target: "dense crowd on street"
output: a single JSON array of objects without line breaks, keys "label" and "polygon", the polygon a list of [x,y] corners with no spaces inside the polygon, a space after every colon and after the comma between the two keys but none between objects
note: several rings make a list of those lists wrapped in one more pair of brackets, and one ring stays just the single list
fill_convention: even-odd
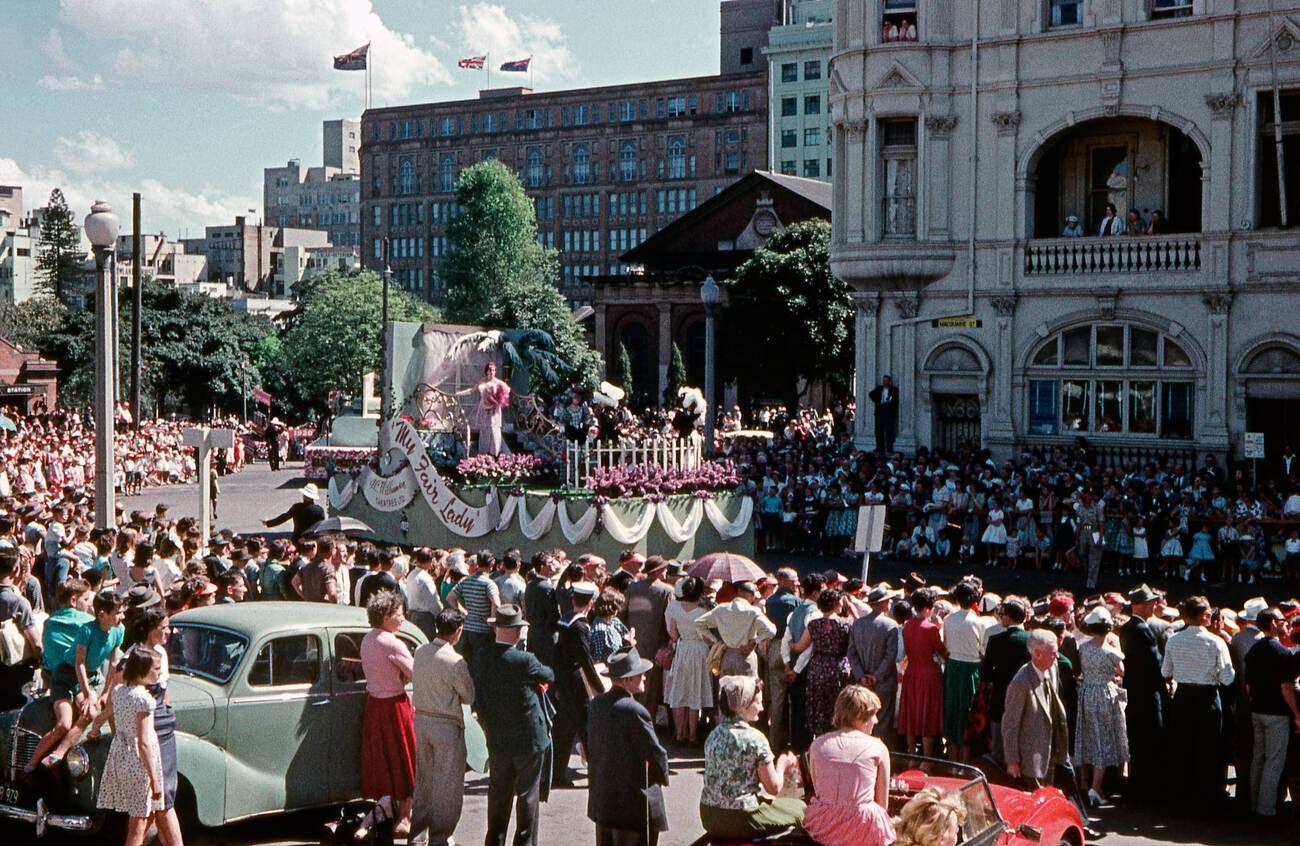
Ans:
[{"label": "dense crowd on street", "polygon": [[[1297,757],[1300,602],[1252,598],[1240,608],[1219,607],[1202,593],[1201,581],[1294,574],[1288,517],[1298,511],[1289,449],[1258,489],[1207,461],[1192,468],[1165,462],[1113,469],[1093,461],[1087,444],[998,466],[983,456],[876,456],[850,447],[851,408],[824,413],[768,413],[746,430],[737,411],[723,419],[720,446],[742,469],[764,515],[780,515],[762,529],[772,551],[853,533],[831,523],[863,502],[891,505],[892,552],[916,563],[905,585],[867,584],[833,569],[691,575],[692,564],[625,551],[616,562],[563,550],[407,549],[311,531],[327,515],[312,484],[292,507],[266,521],[267,534],[200,533],[193,518],[172,519],[166,508],[117,514],[117,529],[95,530],[86,481],[50,483],[51,452],[32,444],[77,444],[89,455],[84,423],[74,416],[25,419],[22,437],[4,442],[45,484],[13,485],[0,496],[0,624],[27,641],[28,657],[0,665],[0,707],[14,707],[39,690],[50,692],[55,718],[28,768],[56,768],[75,744],[111,725],[114,736],[97,803],[131,817],[130,845],[153,823],[168,846],[181,843],[175,816],[176,742],[167,694],[167,640],[171,615],[203,605],[276,600],[364,607],[372,630],[360,647],[368,694],[362,724],[361,785],[376,810],[360,823],[449,844],[459,821],[465,781],[464,705],[472,708],[486,735],[489,764],[487,843],[503,843],[513,810],[518,844],[537,843],[540,801],[575,782],[574,755],[587,763],[589,811],[600,844],[654,843],[671,822],[661,792],[670,775],[665,740],[702,748],[705,772],[697,822],[717,837],[756,837],[800,827],[825,846],[948,843],[963,812],[937,791],[923,791],[901,809],[889,807],[890,753],[906,752],[970,763],[1026,789],[1055,784],[1085,819],[1115,800],[1225,813],[1233,800],[1246,812],[1272,817],[1300,774]],[[1129,576],[1126,592],[1000,597],[985,590],[977,569],[1018,566]],[[1219,531],[1239,525],[1285,553],[1271,562],[1228,556]],[[784,518],[788,495],[798,504],[831,488],[854,496],[805,525]],[[1052,554],[1031,565],[1010,550],[1022,527],[1041,535],[1047,515]],[[1140,530],[1189,538],[1178,554],[1138,555]],[[409,620],[429,641],[413,651],[397,634]],[[153,451],[184,453],[159,424]],[[1167,575],[1178,596],[1169,598],[1147,583]]]}]

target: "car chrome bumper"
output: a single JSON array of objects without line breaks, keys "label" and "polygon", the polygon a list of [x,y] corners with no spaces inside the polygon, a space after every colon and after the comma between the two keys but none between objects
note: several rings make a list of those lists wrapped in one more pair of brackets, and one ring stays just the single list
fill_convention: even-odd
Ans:
[{"label": "car chrome bumper", "polygon": [[47,809],[43,799],[38,801],[35,810],[6,804],[0,804],[0,817],[12,819],[31,824],[35,827],[36,837],[42,837],[51,828],[65,831],[86,833],[94,831],[98,823],[94,817],[81,815],[52,814]]}]

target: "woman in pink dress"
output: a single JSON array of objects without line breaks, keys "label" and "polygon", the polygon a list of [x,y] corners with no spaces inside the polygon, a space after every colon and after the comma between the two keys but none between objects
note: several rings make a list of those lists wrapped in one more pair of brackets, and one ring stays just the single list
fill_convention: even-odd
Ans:
[{"label": "woman in pink dress", "polygon": [[474,387],[457,393],[462,394],[477,392],[479,396],[479,402],[474,415],[474,424],[479,434],[477,454],[486,454],[497,455],[504,451],[510,451],[505,446],[502,435],[502,412],[509,403],[511,394],[511,388],[496,376],[497,371],[495,363],[489,362],[484,369],[484,380]]},{"label": "woman in pink dress", "polygon": [[943,677],[936,657],[947,658],[947,651],[942,638],[942,627],[932,619],[936,592],[930,588],[922,588],[911,594],[910,601],[916,615],[903,624],[901,633],[906,661],[901,683],[897,727],[898,734],[906,736],[906,752],[913,752],[919,737],[925,757],[933,757],[936,738],[943,730]]},{"label": "woman in pink dress", "polygon": [[805,810],[803,828],[820,846],[887,846],[895,841],[895,831],[887,809],[890,772],[889,752],[880,740],[871,736],[882,703],[873,691],[860,685],[849,685],[840,692],[835,701],[833,723],[835,730],[819,736],[810,747],[809,762],[814,793]]}]

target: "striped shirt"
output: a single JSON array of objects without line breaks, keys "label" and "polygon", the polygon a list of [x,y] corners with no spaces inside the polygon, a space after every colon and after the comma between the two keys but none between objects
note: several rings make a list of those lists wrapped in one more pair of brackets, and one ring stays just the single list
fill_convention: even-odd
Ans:
[{"label": "striped shirt", "polygon": [[488,620],[492,615],[494,600],[499,601],[499,592],[496,584],[485,573],[477,573],[462,579],[451,591],[466,611],[464,631],[484,634],[490,631]]},{"label": "striped shirt", "polygon": [[1227,644],[1222,639],[1200,626],[1189,626],[1183,630],[1172,635],[1168,640],[1162,665],[1162,676],[1179,684],[1204,685],[1230,685],[1235,677]]}]

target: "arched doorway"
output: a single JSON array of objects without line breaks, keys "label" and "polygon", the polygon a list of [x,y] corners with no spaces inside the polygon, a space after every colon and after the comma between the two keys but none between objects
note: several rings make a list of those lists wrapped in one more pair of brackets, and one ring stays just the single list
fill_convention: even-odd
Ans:
[{"label": "arched doorway", "polygon": [[1300,347],[1291,338],[1274,338],[1256,344],[1244,357],[1238,368],[1238,378],[1244,387],[1246,411],[1246,431],[1264,433],[1265,448],[1270,455],[1277,455],[1285,444],[1295,446],[1300,440]]},{"label": "arched doorway", "polygon": [[928,401],[931,413],[929,442],[934,449],[950,454],[979,449],[983,443],[983,409],[987,392],[988,359],[982,351],[964,341],[944,341],[935,347],[926,358],[922,370],[922,397]]}]

